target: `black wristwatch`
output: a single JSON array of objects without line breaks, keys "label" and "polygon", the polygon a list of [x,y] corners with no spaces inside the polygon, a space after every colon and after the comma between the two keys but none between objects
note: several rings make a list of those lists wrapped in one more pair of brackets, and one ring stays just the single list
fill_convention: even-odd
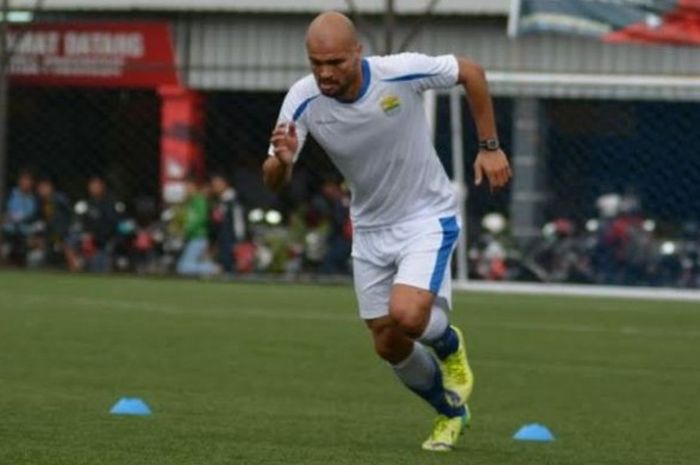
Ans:
[{"label": "black wristwatch", "polygon": [[491,151],[496,151],[500,149],[500,145],[498,139],[492,138],[488,139],[486,139],[479,142],[479,148],[484,150]]}]

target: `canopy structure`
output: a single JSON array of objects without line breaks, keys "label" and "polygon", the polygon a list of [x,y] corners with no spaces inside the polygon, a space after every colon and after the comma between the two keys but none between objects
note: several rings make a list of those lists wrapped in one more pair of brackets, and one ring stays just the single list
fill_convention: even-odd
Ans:
[{"label": "canopy structure", "polygon": [[553,0],[513,0],[509,28],[511,36],[534,32],[555,32],[596,37],[609,42],[628,42],[700,46],[700,0],[651,0],[643,2],[636,0],[621,0],[613,2],[606,0],[574,0],[565,2]]},{"label": "canopy structure", "polygon": [[[130,0],[46,0],[41,3],[44,10],[83,10],[100,11],[111,10],[120,11],[141,10],[164,11],[182,10],[193,11],[234,11],[247,12],[290,13],[317,12],[330,9],[347,10],[351,5],[361,13],[382,13],[386,7],[386,0],[307,0],[303,1],[287,0]],[[393,5],[397,14],[421,14],[434,3],[433,13],[450,15],[454,14],[507,15],[510,0],[442,0],[435,2],[428,0],[396,0]],[[17,9],[34,9],[38,0],[11,0],[11,7]]]}]

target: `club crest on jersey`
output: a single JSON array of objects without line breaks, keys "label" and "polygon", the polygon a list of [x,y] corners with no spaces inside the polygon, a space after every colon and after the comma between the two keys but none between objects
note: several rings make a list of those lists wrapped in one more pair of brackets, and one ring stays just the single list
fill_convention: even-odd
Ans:
[{"label": "club crest on jersey", "polygon": [[400,111],[401,103],[399,97],[395,95],[388,95],[381,98],[380,103],[381,108],[387,116],[392,116],[396,114]]}]

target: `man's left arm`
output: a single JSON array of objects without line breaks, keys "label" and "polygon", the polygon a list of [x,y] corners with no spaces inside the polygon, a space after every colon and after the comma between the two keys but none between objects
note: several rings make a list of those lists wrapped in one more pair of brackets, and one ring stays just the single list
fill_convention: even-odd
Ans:
[{"label": "man's left arm", "polygon": [[512,172],[507,157],[498,144],[498,137],[493,107],[484,69],[477,63],[467,58],[456,56],[458,64],[458,83],[464,87],[468,102],[477,130],[480,148],[474,163],[475,179],[475,185],[481,185],[484,176],[487,178],[491,189],[496,190],[504,187],[509,181],[512,176]]}]

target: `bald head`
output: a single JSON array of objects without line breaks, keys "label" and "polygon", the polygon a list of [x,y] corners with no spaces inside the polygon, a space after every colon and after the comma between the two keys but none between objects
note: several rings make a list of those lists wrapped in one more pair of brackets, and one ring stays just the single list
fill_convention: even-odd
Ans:
[{"label": "bald head", "polygon": [[320,90],[324,95],[344,100],[353,100],[358,93],[362,83],[361,68],[361,56],[362,48],[357,38],[357,34],[353,23],[343,14],[336,12],[327,12],[321,14],[314,19],[309,26],[306,38],[307,51],[312,70]]},{"label": "bald head", "polygon": [[307,47],[338,48],[345,48],[357,46],[358,42],[355,26],[349,18],[341,13],[333,11],[329,11],[318,15],[309,25],[306,38]]}]

